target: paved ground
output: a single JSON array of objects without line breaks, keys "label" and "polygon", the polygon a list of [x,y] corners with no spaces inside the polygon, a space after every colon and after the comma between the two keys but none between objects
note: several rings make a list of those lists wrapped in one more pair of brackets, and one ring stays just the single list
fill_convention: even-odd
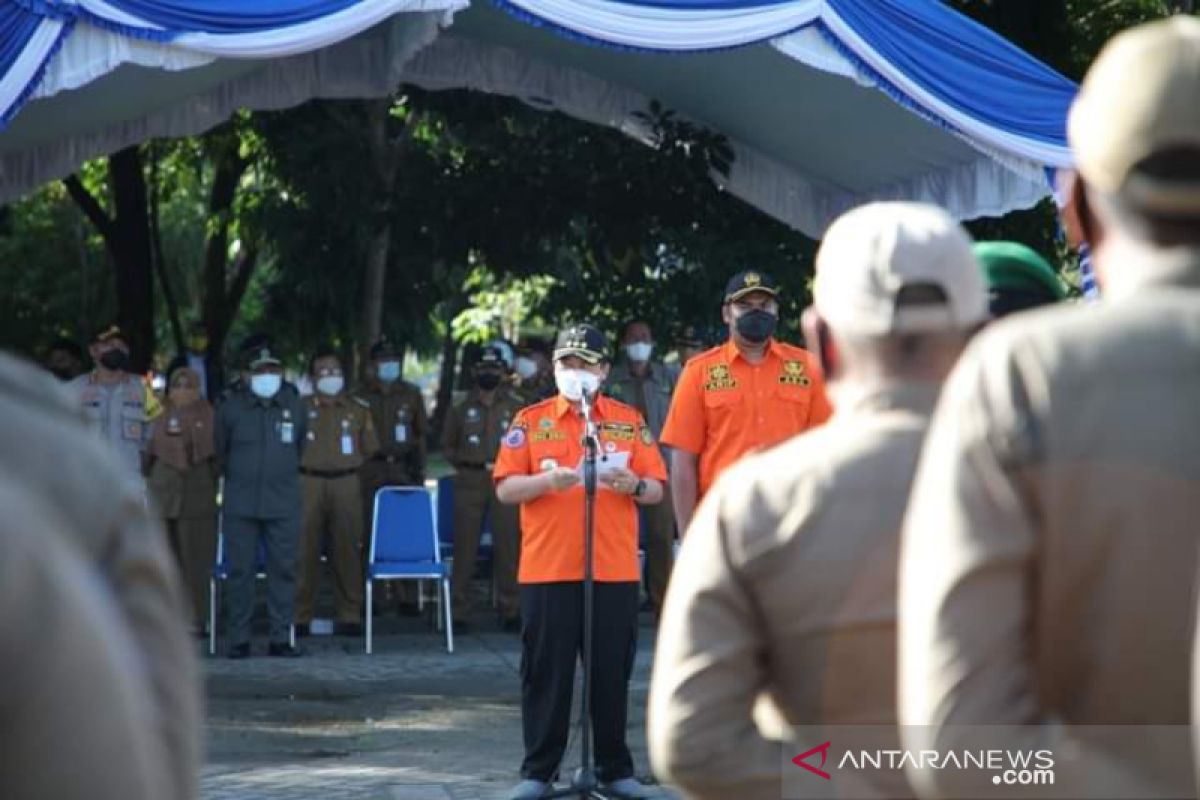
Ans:
[{"label": "paved ground", "polygon": [[[293,660],[264,657],[265,641],[255,641],[255,658],[233,662],[220,657],[206,659],[208,755],[202,778],[202,796],[208,800],[232,798],[272,798],[338,800],[500,800],[518,779],[517,770],[522,752],[519,705],[519,644],[516,636],[487,628],[456,638],[456,653],[447,655],[441,638],[423,620],[388,616],[379,623],[375,655],[363,655],[361,638],[312,637],[302,641],[310,656]],[[654,633],[644,614],[641,641],[631,692],[629,739],[639,773],[649,773],[645,741],[645,706]],[[564,766],[578,765],[576,736]]]}]

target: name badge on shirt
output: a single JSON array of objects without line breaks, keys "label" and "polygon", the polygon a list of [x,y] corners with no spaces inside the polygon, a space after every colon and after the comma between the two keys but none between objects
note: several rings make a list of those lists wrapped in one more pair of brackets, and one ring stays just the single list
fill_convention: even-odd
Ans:
[{"label": "name badge on shirt", "polygon": [[354,444],[353,437],[348,434],[343,434],[340,439],[341,443],[341,451],[342,455],[352,455],[354,452]]},{"label": "name badge on shirt", "polygon": [[408,436],[408,425],[401,423],[395,425],[394,432],[394,436],[396,443],[406,443]]},{"label": "name badge on shirt", "polygon": [[294,423],[289,420],[281,422],[280,431],[281,443],[290,445],[294,443]]}]

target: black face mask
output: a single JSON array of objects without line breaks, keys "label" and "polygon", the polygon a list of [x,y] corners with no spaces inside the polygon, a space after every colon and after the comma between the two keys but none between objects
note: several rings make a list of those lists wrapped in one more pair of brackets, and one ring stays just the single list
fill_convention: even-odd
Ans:
[{"label": "black face mask", "polygon": [[499,385],[501,381],[501,376],[496,373],[482,373],[476,376],[476,384],[481,390],[488,391],[496,389]]},{"label": "black face mask", "polygon": [[749,342],[756,344],[764,342],[772,335],[777,323],[777,315],[771,313],[761,309],[755,309],[744,313],[736,319],[735,325],[738,333]]},{"label": "black face mask", "polygon": [[99,358],[100,364],[105,368],[112,371],[119,371],[124,369],[128,363],[129,357],[128,353],[120,349],[114,349],[104,352]]}]

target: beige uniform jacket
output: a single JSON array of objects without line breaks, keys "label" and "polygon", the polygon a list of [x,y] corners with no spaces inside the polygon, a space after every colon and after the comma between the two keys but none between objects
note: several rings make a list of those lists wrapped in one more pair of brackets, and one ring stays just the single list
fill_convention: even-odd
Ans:
[{"label": "beige uniform jacket", "polygon": [[0,687],[0,796],[7,800],[154,800],[174,796],[154,723],[155,709],[142,681],[143,672],[127,626],[95,567],[74,551],[66,524],[52,507],[24,490],[19,481],[0,471],[0,659],[5,665]]},{"label": "beige uniform jacket", "polygon": [[306,434],[307,441],[301,461],[301,469],[334,472],[358,469],[378,452],[380,446],[368,402],[352,396],[341,395],[331,401],[319,401],[315,395],[304,399],[303,406],[307,419]]},{"label": "beige uniform jacket", "polygon": [[[932,424],[905,526],[900,578],[900,711],[902,724],[917,726],[905,740],[910,747],[955,743],[959,725],[1030,725],[1014,743],[1055,748],[1057,796],[1136,796],[1150,786],[1192,784],[1187,738],[1196,551],[1200,526],[1200,257],[1188,264],[1131,264],[1128,269],[1154,273],[1127,294],[1092,307],[1074,306],[1016,315],[984,332],[969,348],[948,383]],[[962,790],[945,771],[925,773],[916,780],[927,797]],[[1137,727],[1102,741],[1101,725],[1178,725],[1175,737]],[[1067,739],[1085,756],[1073,766],[1063,763]]]},{"label": "beige uniform jacket", "polygon": [[[883,725],[886,745],[897,746],[895,688],[896,556],[910,485],[938,387],[934,384],[896,383],[842,398],[832,422],[731,468],[703,501],[676,564],[659,633],[650,700],[649,738],[656,775],[682,786],[692,798],[778,800],[786,764],[781,743],[766,739],[751,718],[758,695],[765,694],[789,725]],[[905,796],[908,790],[902,776],[893,772],[862,796]],[[799,742],[789,758],[817,742]],[[815,788],[828,793],[835,789],[816,780]]]},{"label": "beige uniform jacket", "polygon": [[171,778],[170,797],[185,800],[196,796],[200,743],[200,688],[193,646],[186,634],[188,616],[181,584],[160,523],[149,515],[140,489],[127,481],[108,445],[85,428],[78,406],[53,377],[37,368],[0,353],[0,466],[12,471],[12,484],[32,497],[47,498],[63,517],[65,534],[84,560],[94,565],[113,592],[114,599],[131,632],[140,670],[140,680],[152,698],[155,735]]}]

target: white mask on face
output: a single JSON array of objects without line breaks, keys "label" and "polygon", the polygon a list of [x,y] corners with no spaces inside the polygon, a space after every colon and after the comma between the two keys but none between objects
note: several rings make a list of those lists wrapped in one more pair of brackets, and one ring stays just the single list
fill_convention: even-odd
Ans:
[{"label": "white mask on face", "polygon": [[388,383],[394,382],[400,378],[401,370],[400,362],[395,360],[381,361],[378,366],[378,375],[381,381]]},{"label": "white mask on face", "polygon": [[556,386],[561,394],[567,399],[574,402],[580,401],[585,393],[591,396],[599,389],[600,381],[598,376],[584,370],[568,369],[562,368],[555,371]]},{"label": "white mask on face", "polygon": [[344,378],[338,375],[320,377],[316,383],[317,391],[324,395],[331,396],[336,395],[341,391],[344,386]]},{"label": "white mask on face", "polygon": [[535,376],[538,370],[536,362],[529,358],[523,356],[517,358],[515,364],[515,370],[522,379],[527,380]]},{"label": "white mask on face", "polygon": [[271,373],[260,374],[252,375],[250,381],[251,389],[254,394],[263,399],[269,399],[279,392],[282,384],[282,375]]},{"label": "white mask on face", "polygon": [[635,342],[626,346],[626,352],[630,360],[636,362],[645,362],[649,360],[653,349],[653,344],[646,342]]}]

